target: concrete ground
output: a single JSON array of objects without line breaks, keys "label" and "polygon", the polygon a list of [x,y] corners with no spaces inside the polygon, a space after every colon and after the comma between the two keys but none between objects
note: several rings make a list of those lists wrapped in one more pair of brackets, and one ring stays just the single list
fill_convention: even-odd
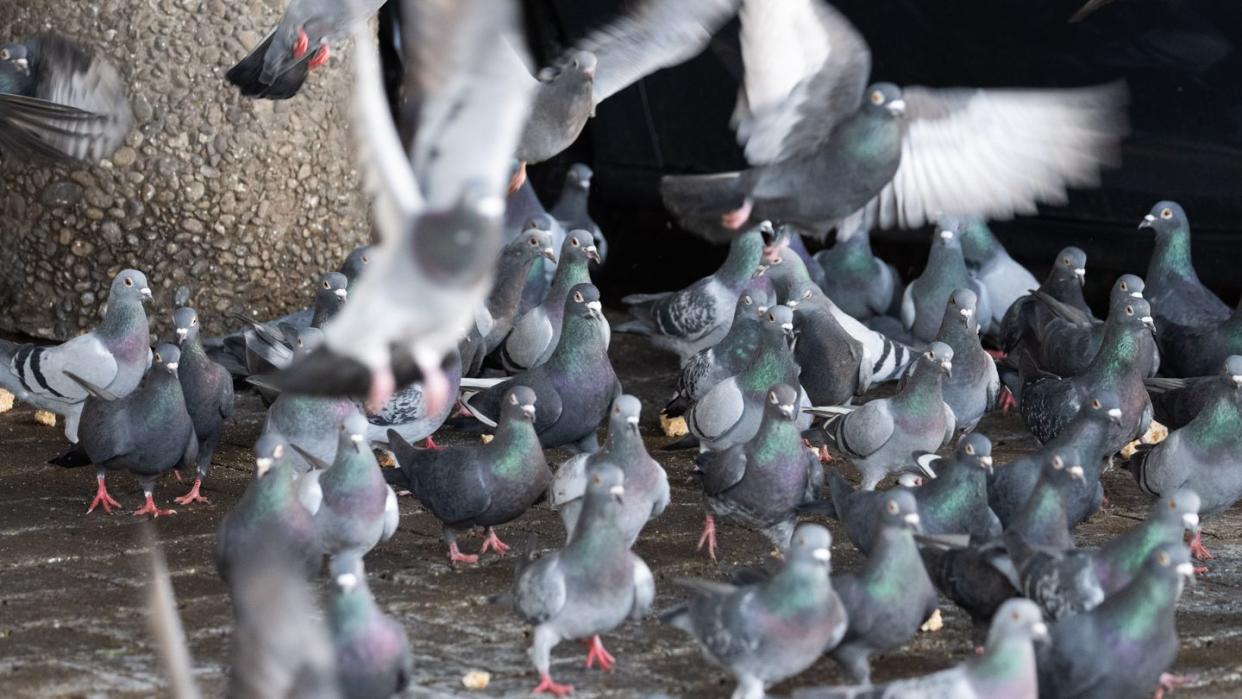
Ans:
[{"label": "concrete ground", "polygon": [[[95,485],[90,469],[67,470],[44,463],[66,448],[60,431],[34,424],[31,410],[21,407],[0,417],[0,697],[148,697],[166,694],[145,623],[142,592],[147,564],[140,523],[125,513],[84,515]],[[416,656],[416,682],[406,696],[466,696],[460,679],[470,670],[490,670],[492,683],[479,696],[524,696],[537,682],[526,656],[528,630],[508,608],[487,604],[487,598],[510,587],[513,562],[488,554],[479,566],[454,569],[447,564],[437,522],[411,498],[401,499],[402,526],[393,539],[378,546],[366,559],[372,588],[383,607],[406,625]],[[253,477],[252,446],[262,421],[261,403],[249,394],[240,399],[238,416],[225,435],[205,490],[211,504],[186,508],[153,524],[167,556],[199,683],[208,697],[224,695],[231,614],[224,587],[216,575],[211,556],[215,527]],[[652,452],[666,467],[673,490],[673,505],[645,531],[636,549],[656,574],[659,610],[684,597],[670,581],[681,576],[722,577],[729,566],[757,564],[771,548],[758,534],[726,525],[720,527],[721,561],[716,565],[695,548],[704,515],[696,486],[688,482],[691,452],[659,452],[669,440],[660,435],[656,417],[675,376],[676,362],[630,336],[616,335],[611,350],[626,390],[644,399],[643,429]],[[1228,697],[1242,694],[1242,552],[1241,515],[1237,509],[1206,523],[1205,542],[1219,557],[1182,599],[1177,620],[1182,643],[1175,671],[1196,677],[1177,697]],[[584,651],[577,643],[564,643],[554,651],[554,677],[575,686],[582,697],[682,696],[721,697],[733,689],[724,672],[705,663],[692,639],[651,619],[625,625],[604,639],[620,662],[612,675],[583,669]],[[875,681],[926,673],[960,662],[971,653],[968,619],[945,601],[943,630],[920,634],[906,649],[875,660]],[[1104,476],[1110,505],[1078,530],[1079,544],[1093,547],[1142,520],[1150,505],[1127,474],[1113,471]],[[1005,463],[1035,446],[1017,418],[993,415],[980,428],[996,442],[997,463]],[[542,505],[499,531],[512,544],[535,532],[544,547],[559,544],[563,535],[559,517]],[[772,689],[783,695],[796,687],[840,682],[844,678],[831,661],[824,658],[806,673]],[[111,492],[130,510],[140,504],[141,491],[128,473],[110,478]],[[861,560],[833,522],[835,569],[848,570]],[[156,494],[164,507],[186,487],[168,480]],[[445,432],[442,442],[451,444],[478,437]],[[557,465],[566,455],[550,451],[549,462]],[[462,547],[469,552],[479,545],[477,538]]]}]

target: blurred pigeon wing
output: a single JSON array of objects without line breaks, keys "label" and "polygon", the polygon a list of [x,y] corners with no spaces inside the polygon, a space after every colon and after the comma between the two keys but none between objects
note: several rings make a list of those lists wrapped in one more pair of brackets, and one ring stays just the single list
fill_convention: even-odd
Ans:
[{"label": "blurred pigeon wing", "polygon": [[843,15],[822,0],[746,0],[741,10],[741,45],[746,70],[734,119],[739,143],[744,144],[747,160],[753,165],[768,164],[810,152],[825,144],[836,125],[859,108],[871,67],[870,51],[863,37]]},{"label": "blurred pigeon wing", "polygon": [[99,116],[39,99],[12,94],[0,93],[0,150],[19,158],[42,158],[48,160],[62,160],[66,155],[62,150],[50,142],[55,138],[65,139],[71,137],[73,132],[68,122],[99,120]]},{"label": "blurred pigeon wing", "polygon": [[386,497],[383,521],[382,540],[386,541],[394,535],[399,525],[400,516],[397,498],[395,491],[390,487],[388,487]]},{"label": "blurred pigeon wing", "polygon": [[316,514],[322,505],[323,493],[319,480],[322,470],[312,469],[301,476],[296,483],[297,495],[299,501],[308,512],[312,515]]},{"label": "blurred pigeon wing", "polygon": [[598,104],[622,89],[659,70],[680,64],[696,56],[706,48],[712,37],[736,12],[741,0],[645,0],[632,10],[592,33],[578,43],[576,49],[591,51],[596,55],[598,66],[593,88],[594,102]]},{"label": "blurred pigeon wing", "polygon": [[1102,167],[1117,163],[1119,142],[1127,130],[1124,108],[1128,93],[1123,83],[1064,90],[997,90],[905,88],[904,95],[907,108],[900,166],[891,182],[866,207],[868,222],[884,227],[916,228],[943,214],[984,216],[991,219],[1008,219],[1017,214],[1034,214],[1038,203],[1064,203],[1068,188],[1096,185]]},{"label": "blurred pigeon wing", "polygon": [[42,74],[38,82],[35,97],[95,114],[98,119],[52,122],[59,130],[45,134],[47,141],[72,159],[93,161],[108,157],[123,144],[133,121],[124,82],[115,68],[101,57],[62,37],[46,34],[38,37]]},{"label": "blurred pigeon wing", "polygon": [[629,553],[633,566],[634,599],[629,617],[634,618],[641,618],[651,607],[654,601],[656,592],[654,578],[649,568],[641,558],[635,554]]},{"label": "blurred pigeon wing", "polygon": [[564,462],[557,471],[552,485],[549,491],[549,503],[553,508],[557,508],[573,500],[583,497],[586,487],[586,467],[589,455],[584,453],[575,456]]},{"label": "blurred pigeon wing", "polygon": [[543,623],[558,614],[564,607],[567,597],[566,583],[559,566],[559,559],[555,553],[547,558],[539,560],[524,570],[518,581],[515,602],[516,610],[529,622],[535,624]]}]

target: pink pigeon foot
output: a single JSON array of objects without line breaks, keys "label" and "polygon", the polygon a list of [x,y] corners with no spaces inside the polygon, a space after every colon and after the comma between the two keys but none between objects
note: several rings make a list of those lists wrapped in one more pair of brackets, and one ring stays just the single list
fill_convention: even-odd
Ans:
[{"label": "pink pigeon foot", "polygon": [[494,551],[498,554],[502,556],[510,550],[510,546],[501,541],[493,528],[489,527],[487,530],[487,535],[483,542],[480,550],[480,554],[486,553],[489,549]]},{"label": "pink pigeon foot", "polygon": [[739,208],[721,215],[721,224],[726,228],[732,230],[736,230],[742,227],[749,219],[753,209],[753,203],[748,197]]},{"label": "pink pigeon foot", "polygon": [[1169,673],[1162,673],[1155,693],[1152,699],[1162,699],[1166,692],[1171,692],[1175,689],[1189,684],[1193,682],[1195,678],[1193,676],[1177,675]]},{"label": "pink pigeon foot", "polygon": [[450,543],[449,548],[449,559],[451,563],[456,563],[477,564],[478,560],[478,555],[466,554],[461,553],[455,541]]},{"label": "pink pigeon foot", "polygon": [[588,669],[592,667],[594,662],[598,661],[601,670],[608,672],[613,671],[615,664],[615,657],[610,654],[604,647],[599,635],[595,635],[588,641],[584,640],[583,643],[588,646],[588,652],[585,665]]},{"label": "pink pigeon foot", "polygon": [[1202,542],[1202,532],[1198,530],[1195,534],[1189,545],[1190,551],[1194,558],[1201,561],[1212,560],[1215,558]]},{"label": "pink pigeon foot", "polygon": [[152,494],[148,493],[146,496],[145,504],[140,508],[133,511],[132,515],[136,517],[147,515],[151,515],[156,518],[176,514],[176,510],[166,509],[160,509],[155,505]]},{"label": "pink pigeon foot", "polygon": [[713,515],[709,514],[705,516],[704,529],[700,538],[696,550],[701,550],[706,543],[712,561],[716,561],[716,549],[717,545],[716,538],[716,532]]},{"label": "pink pigeon foot", "polygon": [[97,476],[97,492],[88,509],[87,514],[90,514],[96,507],[101,506],[106,514],[111,514],[111,507],[121,508],[121,504],[109,495],[107,491],[104,476]]},{"label": "pink pigeon foot", "polygon": [[206,504],[210,502],[200,494],[201,479],[196,479],[191,489],[185,495],[173,499],[177,504],[186,505],[196,502],[200,502]]},{"label": "pink pigeon foot", "polygon": [[309,71],[315,70],[321,67],[327,63],[329,58],[330,52],[329,46],[327,44],[323,44],[316,52],[307,65]]},{"label": "pink pigeon foot", "polygon": [[559,684],[553,681],[549,674],[541,674],[541,682],[532,690],[532,694],[537,694],[548,693],[558,697],[563,697],[573,693],[574,689],[572,685]]},{"label": "pink pigeon foot", "polygon": [[998,398],[997,405],[1001,410],[1003,415],[1007,415],[1010,410],[1018,408],[1018,403],[1012,392],[1006,387],[1002,389]]}]

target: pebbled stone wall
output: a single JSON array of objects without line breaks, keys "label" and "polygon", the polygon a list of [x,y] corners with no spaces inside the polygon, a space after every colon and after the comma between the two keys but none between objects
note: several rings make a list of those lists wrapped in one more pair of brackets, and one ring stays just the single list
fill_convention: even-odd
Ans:
[{"label": "pebbled stone wall", "polygon": [[368,236],[369,224],[354,165],[348,123],[350,72],[346,50],[334,50],[329,65],[312,74],[299,96],[280,103],[242,99],[223,75],[279,18],[286,0],[0,0],[0,42],[53,30],[92,44],[115,64],[127,80],[136,123],[126,143],[110,160],[94,165],[48,166],[0,159],[0,329],[63,339],[95,324],[112,275],[126,266],[144,270],[157,297],[151,315],[166,330],[173,288],[188,283],[209,332],[222,330],[225,310],[252,312],[266,318],[306,304],[315,278]]}]

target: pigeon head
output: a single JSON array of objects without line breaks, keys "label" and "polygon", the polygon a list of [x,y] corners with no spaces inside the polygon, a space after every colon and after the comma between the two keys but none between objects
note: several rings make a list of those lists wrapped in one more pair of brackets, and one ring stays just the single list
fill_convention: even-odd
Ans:
[{"label": "pigeon head", "polygon": [[165,343],[158,346],[157,350],[153,355],[153,362],[152,369],[160,369],[169,373],[175,376],[177,373],[181,352],[177,346],[172,344]]},{"label": "pigeon head", "polygon": [[542,82],[556,82],[566,79],[573,82],[590,84],[594,79],[598,65],[598,59],[594,53],[586,50],[579,50],[570,53],[554,65],[543,68],[538,75],[538,79]]},{"label": "pigeon head", "polygon": [[912,493],[907,490],[888,490],[883,495],[880,510],[880,526],[908,529],[916,532],[921,531],[921,523],[918,511],[917,501]]},{"label": "pigeon head", "polygon": [[375,250],[373,246],[362,246],[351,251],[342,264],[338,271],[346,277],[347,281],[347,288],[357,280],[368,266],[374,254]]},{"label": "pigeon head", "polygon": [[795,333],[792,310],[783,304],[771,307],[762,318],[762,325],[769,336],[782,336],[788,343],[792,343]]},{"label": "pigeon head", "polygon": [[341,438],[339,450],[347,444],[351,445],[355,451],[360,453],[366,445],[366,436],[368,423],[365,417],[359,412],[355,412],[345,418],[341,425]]},{"label": "pigeon head", "polygon": [[464,189],[456,204],[448,209],[425,214],[415,223],[413,234],[413,253],[418,266],[432,282],[458,287],[472,286],[491,273],[492,263],[499,251],[501,221],[505,207],[504,200],[498,195],[487,192],[482,183],[470,182]]},{"label": "pigeon head", "polygon": [[145,275],[139,271],[131,269],[126,269],[119,273],[114,279],[111,286],[108,301],[111,306],[117,301],[136,300],[142,302],[150,301],[153,297]]},{"label": "pigeon head", "polygon": [[920,359],[930,367],[946,375],[950,375],[952,371],[953,349],[946,344],[941,342],[932,342]]},{"label": "pigeon head", "polygon": [[323,343],[324,339],[324,335],[321,329],[310,327],[298,329],[293,341],[294,358],[300,358],[309,354]]},{"label": "pigeon head", "polygon": [[1224,376],[1227,383],[1230,387],[1236,390],[1242,390],[1242,356],[1236,355],[1231,355],[1226,360],[1223,367]]},{"label": "pigeon head", "polygon": [[562,246],[561,253],[561,259],[586,260],[600,263],[599,252],[594,244],[593,234],[581,228],[568,233]]},{"label": "pigeon head", "polygon": [[821,525],[812,523],[803,523],[796,528],[791,539],[787,555],[790,565],[802,565],[819,567],[825,571],[825,575],[830,571],[832,538],[829,530]]},{"label": "pigeon head", "polygon": [[794,420],[798,413],[798,392],[788,385],[783,383],[772,386],[768,391],[766,405],[767,411],[781,419],[788,420]]},{"label": "pigeon head", "polygon": [[954,290],[949,297],[946,309],[946,318],[955,318],[969,329],[977,326],[977,295],[972,290],[959,288]]},{"label": "pigeon head", "polygon": [[642,406],[640,400],[633,395],[623,394],[614,401],[610,418],[610,432],[628,430],[635,434],[638,433]]},{"label": "pigeon head", "polygon": [[1119,314],[1120,321],[1127,325],[1136,325],[1141,324],[1151,330],[1155,330],[1154,321],[1151,315],[1150,304],[1143,298],[1122,298],[1117,306],[1112,307],[1110,314]]},{"label": "pigeon head", "polygon": [[348,298],[348,289],[349,281],[345,274],[337,272],[329,272],[320,277],[316,290],[316,303],[322,307],[340,310]]},{"label": "pigeon head", "polygon": [[1080,486],[1085,484],[1085,472],[1081,464],[1071,462],[1071,454],[1065,450],[1058,449],[1051,452],[1047,457],[1042,470],[1043,476],[1055,485],[1066,484],[1076,484]]},{"label": "pigeon head", "polygon": [[1159,580],[1171,582],[1177,581],[1179,593],[1186,583],[1194,581],[1195,571],[1188,547],[1180,543],[1166,543],[1156,548],[1149,557],[1146,568],[1148,574]]},{"label": "pigeon head", "polygon": [[901,88],[893,83],[875,83],[868,88],[865,95],[863,107],[867,112],[886,115],[899,118],[905,115],[906,105]]},{"label": "pigeon head", "polygon": [[8,64],[12,66],[20,73],[25,74],[29,74],[31,69],[29,52],[25,45],[18,43],[9,43],[0,47],[0,63]]},{"label": "pigeon head", "polygon": [[1084,408],[1090,415],[1097,419],[1109,421],[1120,426],[1123,415],[1119,395],[1112,391],[1105,388],[1096,392]]},{"label": "pigeon head", "polygon": [[574,163],[570,168],[567,174],[566,181],[566,186],[573,186],[585,190],[589,190],[593,173],[592,169],[585,163]]},{"label": "pigeon head", "polygon": [[1012,638],[1028,638],[1035,641],[1045,641],[1048,637],[1048,629],[1038,605],[1030,600],[1022,598],[1013,598],[1004,602],[996,611],[989,630],[987,644],[990,648],[995,643]]},{"label": "pigeon head", "polygon": [[1065,278],[1076,278],[1080,285],[1085,283],[1087,257],[1085,252],[1079,248],[1071,246],[1062,250],[1058,255],[1054,271],[1059,276]]},{"label": "pigeon head", "polygon": [[[954,227],[947,227],[939,222],[935,227],[935,231],[932,243],[933,248],[937,246],[953,249],[961,249],[961,241],[958,230]],[[958,225],[956,221],[952,221],[953,226]]]},{"label": "pigeon head", "polygon": [[1145,284],[1142,278],[1132,274],[1124,274],[1117,279],[1111,291],[1110,300],[1110,308],[1125,299],[1142,299],[1145,288]]},{"label": "pigeon head", "polygon": [[1153,516],[1165,518],[1177,523],[1187,531],[1195,532],[1199,530],[1199,513],[1201,501],[1197,493],[1192,490],[1184,488],[1164,494],[1153,507]]},{"label": "pigeon head", "polygon": [[625,493],[623,473],[618,467],[606,461],[598,461],[588,467],[587,497],[607,502],[621,504]]},{"label": "pigeon head", "polygon": [[1188,232],[1188,220],[1183,209],[1178,203],[1170,201],[1160,201],[1155,204],[1139,225],[1139,229],[1152,229],[1155,233],[1158,241],[1179,234],[1184,234]]},{"label": "pigeon head", "polygon": [[506,251],[523,259],[532,259],[542,256],[555,264],[557,260],[557,255],[553,245],[552,235],[550,231],[551,224],[542,217],[529,219],[520,235],[507,246]]},{"label": "pigeon head", "polygon": [[765,313],[768,309],[769,302],[766,293],[761,290],[748,290],[740,294],[735,309],[735,319],[745,317],[755,317],[761,313]]},{"label": "pigeon head", "polygon": [[588,282],[574,286],[566,300],[565,314],[588,319],[595,323],[603,320],[602,306],[598,288]]},{"label": "pigeon head", "polygon": [[802,303],[820,298],[823,294],[822,290],[811,280],[801,280],[793,284],[789,290],[789,297],[785,301],[785,305],[796,311]]},{"label": "pigeon head", "polygon": [[979,432],[971,432],[963,437],[958,443],[956,455],[960,462],[975,465],[990,474],[993,470],[992,444],[989,438]]},{"label": "pigeon head", "polygon": [[263,477],[272,467],[277,462],[284,458],[288,448],[284,441],[278,434],[272,432],[262,434],[256,443],[254,448],[256,459],[256,473],[259,478]]},{"label": "pigeon head", "polygon": [[534,390],[524,385],[516,385],[507,392],[502,403],[502,417],[514,420],[523,420],[529,422],[533,422],[536,416],[536,394]]},{"label": "pigeon head", "polygon": [[188,307],[179,307],[174,313],[174,320],[176,340],[178,345],[182,345],[188,341],[196,341],[199,336],[200,328],[198,315],[195,309]]},{"label": "pigeon head", "polygon": [[958,237],[967,261],[977,264],[982,263],[996,246],[996,242],[984,218],[977,216],[952,216],[942,215],[937,220],[937,225],[955,232]]}]

